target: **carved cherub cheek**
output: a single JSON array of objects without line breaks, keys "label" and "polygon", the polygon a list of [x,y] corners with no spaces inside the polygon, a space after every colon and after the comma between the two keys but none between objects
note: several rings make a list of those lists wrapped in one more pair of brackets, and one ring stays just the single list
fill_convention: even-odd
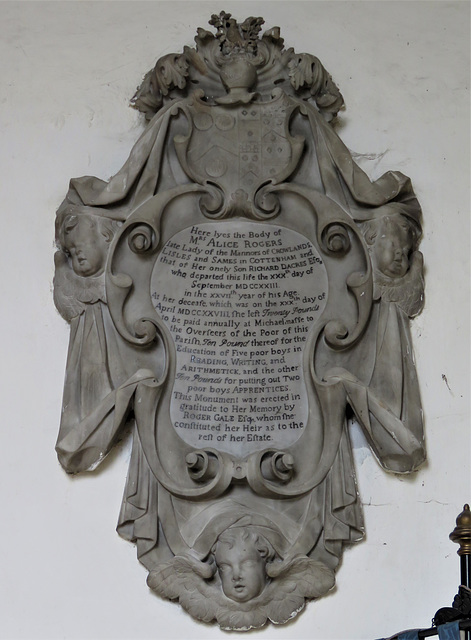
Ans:
[{"label": "carved cherub cheek", "polygon": [[393,235],[388,237],[384,236],[378,238],[374,248],[374,256],[377,269],[387,275],[395,278],[404,276],[409,267],[409,262],[410,244],[401,242],[399,238]]},{"label": "carved cherub cheek", "polygon": [[220,573],[226,576],[229,572],[231,568],[230,565],[223,563],[218,563],[218,568]]},{"label": "carved cherub cheek", "polygon": [[266,585],[267,580],[263,562],[258,562],[251,560],[242,561],[234,564],[221,564],[219,568],[223,590],[226,596],[238,602],[246,602],[260,595]]},{"label": "carved cherub cheek", "polygon": [[218,567],[222,576],[236,580],[254,576],[258,574],[264,574],[264,562],[261,560],[247,559],[243,559],[233,563],[219,563]]},{"label": "carved cherub cheek", "polygon": [[375,254],[385,256],[385,258],[397,259],[403,256],[408,257],[411,249],[411,243],[406,239],[394,235],[387,237],[383,236],[378,239],[375,245]]},{"label": "carved cherub cheek", "polygon": [[92,240],[87,243],[82,241],[76,242],[73,238],[69,238],[65,246],[71,257],[73,270],[80,275],[85,276],[94,275],[103,269],[106,256],[106,250],[99,241]]}]

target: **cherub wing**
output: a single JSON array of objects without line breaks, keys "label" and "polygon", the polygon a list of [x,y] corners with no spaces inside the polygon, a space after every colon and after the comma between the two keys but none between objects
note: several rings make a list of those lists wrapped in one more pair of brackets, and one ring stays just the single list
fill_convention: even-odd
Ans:
[{"label": "cherub wing", "polygon": [[381,284],[381,296],[384,301],[389,302],[394,302],[411,318],[416,316],[423,310],[424,302],[423,254],[416,250],[411,257],[411,265],[407,274],[402,278],[400,286],[389,286],[386,284]]},{"label": "cherub wing", "polygon": [[270,591],[270,599],[267,606],[268,617],[272,622],[280,624],[284,623],[295,616],[305,606],[305,600],[320,597],[332,589],[335,583],[335,574],[328,567],[305,556],[298,556],[286,562],[280,563],[277,567],[277,563],[273,563],[268,569],[270,575],[277,576]]},{"label": "cherub wing", "polygon": [[208,572],[204,564],[190,558],[182,556],[177,556],[171,561],[161,565],[149,573],[147,580],[148,586],[162,597],[174,600],[178,599],[183,608],[195,618],[209,623],[216,618],[219,605],[215,596],[215,588],[208,579],[212,574],[211,568],[207,564]]},{"label": "cherub wing", "polygon": [[55,267],[54,286],[54,302],[60,314],[68,322],[83,313],[87,304],[92,304],[100,300],[105,302],[105,289],[103,277],[94,278],[90,277],[84,278],[76,275],[70,266],[66,254],[60,250],[54,254]]}]

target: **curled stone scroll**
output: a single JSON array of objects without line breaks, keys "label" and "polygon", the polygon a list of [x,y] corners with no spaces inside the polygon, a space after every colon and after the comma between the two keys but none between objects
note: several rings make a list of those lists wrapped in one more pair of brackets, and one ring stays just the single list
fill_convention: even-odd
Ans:
[{"label": "curled stone scroll", "polygon": [[278,27],[260,34],[263,19],[250,17],[240,24],[225,12],[210,18],[216,34],[199,28],[195,48],[162,57],[146,76],[132,101],[149,122],[122,169],[107,182],[88,176],[74,179],[56,217],[55,305],[71,327],[61,423],[56,449],[63,468],[72,474],[95,468],[131,426],[132,451],[118,527],[119,535],[136,543],[138,559],[148,568],[148,586],[163,598],[178,601],[194,618],[235,631],[289,621],[311,600],[332,590],[344,546],[363,538],[363,518],[355,480],[347,415],[353,413],[381,466],[397,474],[415,471],[425,459],[422,413],[408,320],[421,312],[424,303],[423,260],[420,250],[421,211],[408,177],[391,170],[373,183],[355,163],[331,125],[344,100],[318,58],[285,49]]}]

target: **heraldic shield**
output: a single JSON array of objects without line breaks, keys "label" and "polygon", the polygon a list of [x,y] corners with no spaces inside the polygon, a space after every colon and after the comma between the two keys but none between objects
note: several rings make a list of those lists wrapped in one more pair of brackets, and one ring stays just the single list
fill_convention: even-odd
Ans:
[{"label": "heraldic shield", "polygon": [[330,124],[344,103],[341,94],[317,57],[285,48],[277,27],[261,33],[262,18],[248,18],[241,24],[224,12],[209,21],[217,33],[198,29],[195,47],[161,58],[144,79],[132,101],[149,122],[122,169],[107,182],[88,176],[74,179],[56,217],[55,304],[71,328],[61,424],[56,449],[63,468],[73,474],[95,468],[124,434],[132,431],[132,454],[118,526],[119,535],[136,543],[138,559],[148,568],[148,586],[163,598],[176,600],[195,618],[234,631],[289,621],[311,600],[331,591],[344,546],[362,539],[363,525],[346,415],[352,411],[382,467],[395,473],[414,472],[425,459],[422,414],[408,322],[423,309],[420,207],[407,177],[392,170],[373,182],[356,164]]}]

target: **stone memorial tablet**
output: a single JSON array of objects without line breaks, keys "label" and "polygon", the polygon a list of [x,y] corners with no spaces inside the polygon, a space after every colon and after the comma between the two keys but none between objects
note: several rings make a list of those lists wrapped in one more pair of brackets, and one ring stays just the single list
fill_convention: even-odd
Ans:
[{"label": "stone memorial tablet", "polygon": [[372,182],[356,164],[331,125],[344,99],[317,57],[285,48],[277,27],[260,34],[263,19],[250,17],[240,24],[225,12],[210,18],[216,34],[199,28],[195,47],[162,57],[146,76],[132,101],[149,122],[122,169],[107,182],[88,176],[74,179],[56,217],[55,304],[71,327],[60,431],[56,447],[61,464],[71,474],[95,468],[130,427],[133,448],[117,531],[136,545],[138,557],[148,570],[148,586],[165,599],[176,600],[196,619],[218,623],[223,629],[242,630],[290,620],[311,600],[331,590],[344,546],[361,539],[363,532],[361,504],[356,487],[347,416],[353,414],[383,468],[398,473],[414,472],[425,459],[422,414],[408,321],[422,310],[424,282],[420,242],[422,213],[408,177],[393,170]]},{"label": "stone memorial tablet", "polygon": [[280,447],[290,446],[298,439],[307,421],[308,405],[303,369],[303,349],[309,327],[320,317],[325,306],[327,281],[325,269],[316,249],[308,239],[289,229],[267,224],[226,222],[197,225],[183,230],[165,244],[155,264],[151,284],[153,302],[171,334],[176,349],[176,371],[170,408],[171,420],[181,438],[195,447],[211,442],[221,449],[242,457],[253,451],[275,444]]}]

